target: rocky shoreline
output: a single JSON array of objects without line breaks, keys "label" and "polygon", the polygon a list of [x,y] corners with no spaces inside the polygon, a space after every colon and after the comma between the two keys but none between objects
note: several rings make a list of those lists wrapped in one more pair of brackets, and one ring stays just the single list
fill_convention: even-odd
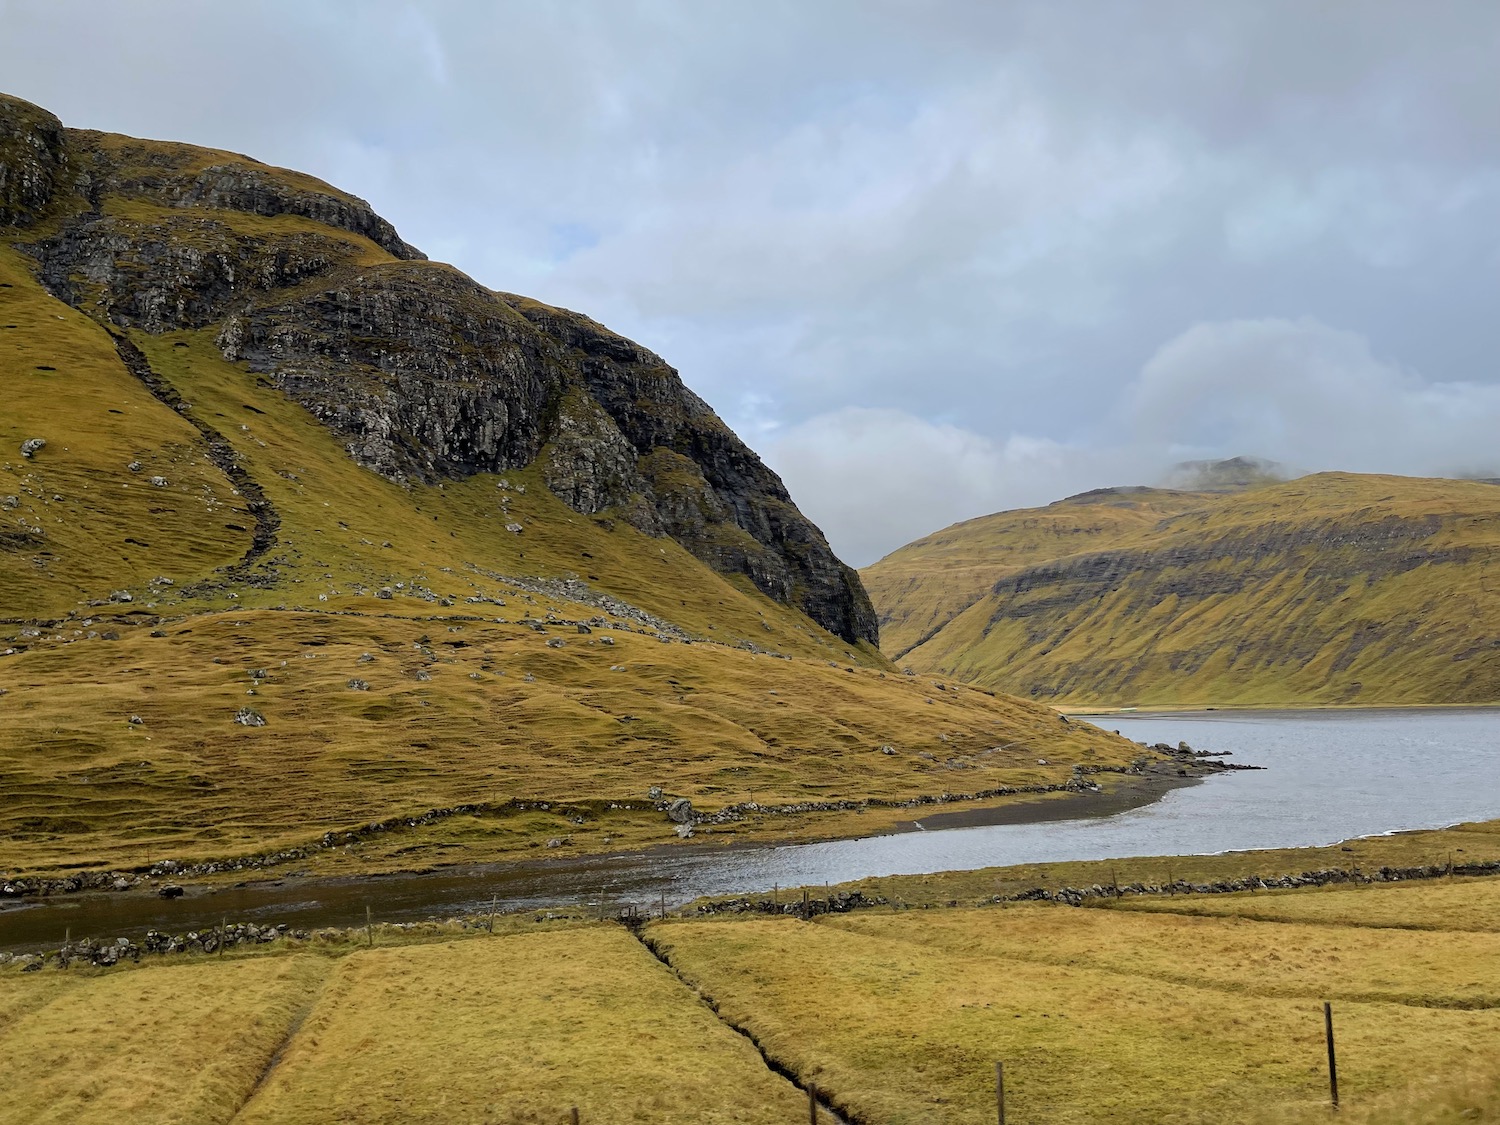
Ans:
[{"label": "rocky shoreline", "polygon": [[[710,813],[696,811],[688,798],[672,797],[653,786],[646,800],[607,800],[572,802],[520,799],[498,802],[468,803],[409,816],[393,817],[348,829],[326,832],[312,843],[271,852],[197,863],[163,859],[147,866],[105,871],[80,871],[54,877],[22,876],[0,880],[0,898],[52,897],[83,892],[123,892],[148,886],[167,898],[183,893],[178,881],[236,872],[264,870],[308,859],[319,852],[344,847],[383,834],[428,826],[454,816],[501,816],[533,811],[555,812],[573,818],[613,811],[656,811],[664,814],[682,839],[692,837],[698,829],[733,824],[754,816],[781,816],[874,809],[916,809],[1016,796],[1098,795],[1103,788],[1091,778],[1106,774],[1132,778],[1152,778],[1166,786],[1153,786],[1138,804],[1157,797],[1169,786],[1220,771],[1256,769],[1260,767],[1224,762],[1215,754],[1193,750],[1183,742],[1176,748],[1161,743],[1148,748],[1161,757],[1142,756],[1128,767],[1077,765],[1068,781],[1051,785],[1000,786],[968,793],[925,794],[902,800],[875,798],[769,804],[752,801],[729,805]],[[1047,808],[1026,819],[1055,820],[1057,809]]]}]

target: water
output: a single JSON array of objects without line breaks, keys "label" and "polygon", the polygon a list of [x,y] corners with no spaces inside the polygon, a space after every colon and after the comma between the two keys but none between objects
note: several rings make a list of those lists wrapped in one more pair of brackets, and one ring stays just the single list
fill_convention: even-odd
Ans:
[{"label": "water", "polygon": [[128,894],[74,896],[0,910],[0,949],[34,948],[60,941],[66,927],[77,936],[135,936],[152,927],[175,932],[214,926],[222,918],[309,927],[363,925],[367,903],[384,922],[488,908],[495,895],[502,910],[585,903],[677,904],[707,894],[758,893],[781,887],[1012,864],[1321,845],[1347,838],[1500,817],[1500,709],[1203,714],[1108,716],[1098,724],[1143,742],[1187,742],[1197,749],[1232,751],[1234,761],[1266,766],[1264,771],[1219,774],[1167,794],[1155,803],[1112,816],[1057,822],[928,830],[784,847],[668,849],[653,854],[530,864],[502,869],[456,868],[425,875],[261,885],[169,900]]}]

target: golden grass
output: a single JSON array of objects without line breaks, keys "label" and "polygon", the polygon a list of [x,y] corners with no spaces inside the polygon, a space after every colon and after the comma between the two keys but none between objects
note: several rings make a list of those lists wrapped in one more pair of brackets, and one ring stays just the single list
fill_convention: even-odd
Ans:
[{"label": "golden grass", "polygon": [[[1415,963],[1408,945],[1360,938],[1347,929],[1156,917],[1138,928],[1117,912],[1034,906],[825,918],[810,924],[789,920],[655,924],[649,933],[686,977],[713,998],[726,1017],[750,1029],[767,1049],[863,1118],[889,1125],[985,1121],[993,1114],[993,1064],[1004,1060],[1012,1119],[1034,1122],[1241,1121],[1274,1106],[1271,1121],[1313,1110],[1326,1099],[1321,1001],[1333,996],[1340,1046],[1341,1091],[1350,1106],[1406,1095],[1412,1081],[1473,1070],[1477,1045],[1500,1032],[1497,1010],[1453,1010],[1422,1005],[1464,997],[1464,972],[1485,974],[1481,988],[1492,991],[1494,972],[1460,960],[1489,935],[1422,935],[1435,949]],[[1340,999],[1340,988],[1357,993],[1372,981],[1387,981],[1405,1003]]]},{"label": "golden grass", "polygon": [[[358,467],[328,430],[263,379],[224,361],[208,332],[134,337],[156,370],[191,406],[190,415],[225,437],[281,517],[275,548],[258,563],[258,583],[224,582],[221,569],[244,554],[253,520],[191,426],[127,374],[102,328],[41,292],[13,251],[0,252],[12,330],[0,329],[0,365],[10,396],[0,441],[49,440],[35,460],[0,463],[20,501],[4,518],[45,526],[46,539],[0,550],[0,617],[59,620],[13,635],[29,651],[0,661],[0,782],[11,799],[0,813],[0,871],[222,858],[314,840],[325,831],[452,805],[530,799],[608,804],[660,785],[710,810],[728,803],[892,799],[1065,781],[1073,763],[1126,765],[1135,748],[1032,706],[895,675],[877,652],[839,642],[801,614],[705,567],[677,544],[567,510],[529,469],[430,486],[401,486]],[[602,851],[676,840],[663,816],[592,809],[582,825],[576,813],[454,819],[428,830],[318,857],[317,870],[360,871],[464,858],[506,858],[561,838],[565,849]],[[527,591],[537,581],[575,580],[667,621],[697,642],[662,644],[651,625],[642,632],[553,630],[566,647],[551,648],[521,620],[605,618],[641,631],[641,624],[565,596]],[[808,834],[825,826],[778,818],[742,830]],[[305,227],[305,221],[213,213],[217,222]],[[230,718],[244,704],[266,715],[266,728],[235,727]],[[118,588],[133,601],[91,605]],[[845,815],[837,831],[857,833],[862,825]]]},{"label": "golden grass", "polygon": [[[1489,702],[1500,699],[1500,655],[1485,627],[1500,607],[1500,487],[1477,482],[1326,473],[1242,493],[1215,495],[1153,491],[983,517],[911,544],[862,572],[882,620],[882,647],[904,664],[1005,691],[1073,705],[1150,706]],[[1106,550],[1136,562],[1116,564],[1107,580],[1075,573],[1030,581],[1022,593],[1003,588],[1005,579],[1038,564],[1062,566]],[[1396,520],[1426,530],[1393,546],[1385,536]],[[1222,546],[1220,557],[1198,558],[1205,544]]]},{"label": "golden grass", "polygon": [[[0,1104],[0,1123],[7,1125],[121,1125],[207,1125],[231,1120],[321,981],[327,962],[303,956],[180,965],[156,965],[132,971],[93,974],[0,1029],[0,1046],[13,1086]],[[6,981],[8,993],[57,989],[51,973],[38,980]]]},{"label": "golden grass", "polygon": [[[932,682],[824,661],[781,660],[719,645],[668,643],[630,632],[553,630],[565,648],[529,628],[478,621],[247,610],[195,616],[167,627],[162,637],[128,628],[118,642],[97,639],[42,646],[0,663],[6,706],[0,714],[0,781],[9,797],[0,814],[0,867],[11,871],[229,856],[318,839],[325,831],[462,804],[533,800],[591,803],[585,810],[507,817],[461,818],[321,857],[341,870],[358,869],[384,846],[400,848],[407,865],[426,856],[498,857],[558,837],[565,853],[677,840],[661,813],[610,813],[609,801],[643,801],[655,784],[709,812],[729,804],[904,798],[1065,781],[1073,763],[1127,765],[1140,747],[1081,723],[1061,724],[1052,712],[969,689],[936,690]],[[724,827],[732,831],[786,831],[794,827],[771,816]],[[262,729],[233,724],[235,710],[248,704],[266,717]]]},{"label": "golden grass", "polygon": [[1330,887],[1308,890],[1121,900],[1122,909],[1219,918],[1234,917],[1261,921],[1412,930],[1466,930],[1500,934],[1500,880],[1485,877],[1435,882],[1375,884],[1352,888]]},{"label": "golden grass", "polygon": [[345,958],[281,1063],[237,1119],[242,1125],[353,1122],[566,1122],[569,1107],[577,1105],[583,1122],[778,1123],[797,1119],[803,1096],[769,1071],[749,1043],[726,1028],[632,937],[615,926],[353,953]]},{"label": "golden grass", "polygon": [[[16,496],[17,505],[0,510],[0,534],[20,536],[11,546],[0,538],[0,619],[58,617],[121,588],[143,589],[156,576],[206,573],[237,558],[249,545],[249,534],[226,526],[250,527],[243,500],[233,495],[229,481],[206,459],[196,430],[154,399],[122,366],[106,334],[81,313],[47,296],[32,279],[16,250],[0,246],[0,295],[0,376],[6,388],[6,407],[0,414],[0,496]],[[20,456],[21,443],[33,438],[43,438],[48,445],[29,460]],[[168,487],[152,487],[152,476],[168,479]],[[133,460],[142,463],[139,473],[126,469]]]}]

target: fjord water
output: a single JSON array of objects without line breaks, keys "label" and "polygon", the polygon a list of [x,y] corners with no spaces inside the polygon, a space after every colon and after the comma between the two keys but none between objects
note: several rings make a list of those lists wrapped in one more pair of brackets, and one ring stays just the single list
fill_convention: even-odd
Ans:
[{"label": "fjord water", "polygon": [[1323,712],[1215,712],[1097,717],[1097,724],[1144,743],[1186,741],[1196,749],[1231,752],[1233,761],[1267,768],[1214,775],[1128,812],[1063,821],[910,831],[866,838],[780,847],[668,848],[651,854],[542,862],[499,869],[449,868],[438,872],[359,880],[297,881],[255,885],[170,901],[133,894],[76,896],[0,911],[0,949],[35,948],[58,942],[67,927],[76,936],[137,936],[152,927],[175,932],[212,927],[222,918],[306,927],[362,925],[367,903],[381,921],[401,921],[487,908],[496,896],[501,910],[559,905],[680,903],[701,895],[766,892],[783,887],[1010,864],[1320,845],[1347,838],[1500,817],[1500,709],[1412,709]]}]

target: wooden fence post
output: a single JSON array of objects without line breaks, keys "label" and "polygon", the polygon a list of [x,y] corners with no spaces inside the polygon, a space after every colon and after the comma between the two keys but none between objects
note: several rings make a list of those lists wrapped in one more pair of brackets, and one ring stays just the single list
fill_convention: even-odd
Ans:
[{"label": "wooden fence post", "polygon": [[995,1065],[998,1125],[1005,1125],[1006,1117],[1003,1062],[997,1061]]},{"label": "wooden fence post", "polygon": [[808,1092],[809,1108],[809,1119],[810,1125],[817,1125],[818,1112],[817,1099],[817,1089],[815,1085],[810,1083],[807,1088]]},{"label": "wooden fence post", "polygon": [[1332,1106],[1335,1111],[1339,1108],[1339,1099],[1334,1032],[1331,1011],[1331,1003],[1324,1001],[1325,1029],[1329,1071],[1329,1076]]},{"label": "wooden fence post", "polygon": [[570,1114],[570,1121],[571,1125],[579,1125],[580,1119],[580,1114],[577,1106],[572,1106]]}]

